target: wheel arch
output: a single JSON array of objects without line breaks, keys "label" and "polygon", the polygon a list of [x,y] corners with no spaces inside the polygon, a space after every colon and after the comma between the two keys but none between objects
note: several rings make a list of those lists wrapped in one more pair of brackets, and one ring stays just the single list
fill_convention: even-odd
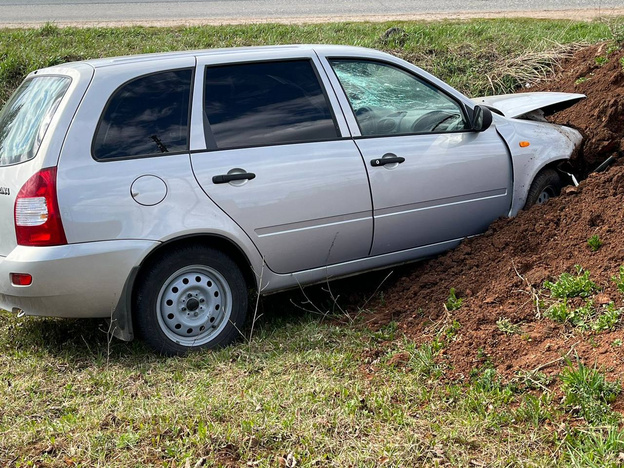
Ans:
[{"label": "wheel arch", "polygon": [[550,169],[556,171],[559,175],[563,186],[568,185],[571,181],[571,179],[567,172],[561,171],[560,166],[569,161],[569,157],[559,157],[545,161],[540,165],[535,167],[533,171],[527,179],[526,185],[523,186],[521,190],[521,198],[514,200],[515,205],[510,216],[515,216],[519,211],[523,209],[526,203],[531,186],[537,177],[543,172]]},{"label": "wheel arch", "polygon": [[134,339],[134,317],[132,311],[136,289],[147,266],[157,261],[170,251],[180,246],[199,245],[217,249],[230,257],[239,267],[243,275],[248,288],[257,288],[257,279],[254,273],[251,262],[241,247],[230,239],[219,235],[202,233],[182,236],[171,239],[159,244],[146,255],[140,264],[132,269],[125,283],[117,305],[112,315],[111,332],[115,337],[124,341],[130,341]]}]

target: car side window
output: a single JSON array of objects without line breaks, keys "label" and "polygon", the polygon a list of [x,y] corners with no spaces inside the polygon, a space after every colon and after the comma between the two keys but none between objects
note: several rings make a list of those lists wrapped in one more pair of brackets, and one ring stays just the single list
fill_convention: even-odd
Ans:
[{"label": "car side window", "polygon": [[413,134],[455,132],[469,129],[469,125],[459,104],[434,86],[404,70],[389,64],[375,61],[334,59],[330,63],[346,94],[363,136],[383,136]]},{"label": "car side window", "polygon": [[331,140],[340,136],[327,98],[310,60],[292,60],[287,61],[238,64],[206,67],[205,75],[204,102],[206,140],[208,149],[220,149]]},{"label": "car side window", "polygon": [[111,97],[102,115],[93,141],[92,154],[98,160],[115,158],[134,157],[188,151],[189,132],[188,128],[192,77],[193,69],[183,69],[155,73],[136,78],[122,85]]}]

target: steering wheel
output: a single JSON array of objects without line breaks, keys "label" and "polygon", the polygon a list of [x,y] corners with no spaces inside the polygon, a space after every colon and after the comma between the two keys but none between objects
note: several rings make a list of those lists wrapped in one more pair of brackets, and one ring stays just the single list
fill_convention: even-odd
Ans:
[{"label": "steering wheel", "polygon": [[459,117],[458,114],[445,111],[432,111],[425,114],[416,120],[412,125],[412,131],[416,133],[421,132],[433,132],[443,123],[450,119]]}]

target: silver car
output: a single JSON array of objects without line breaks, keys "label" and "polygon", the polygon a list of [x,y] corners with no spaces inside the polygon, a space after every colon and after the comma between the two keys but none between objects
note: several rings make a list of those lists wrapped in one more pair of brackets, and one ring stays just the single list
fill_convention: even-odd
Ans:
[{"label": "silver car", "polygon": [[299,45],[154,54],[71,63],[31,72],[0,113],[0,307],[21,314],[66,317],[110,317],[115,336],[129,341],[136,333],[158,352],[171,355],[228,344],[240,334],[247,313],[249,289],[268,293],[432,256],[457,245],[464,238],[484,232],[492,221],[558,194],[564,175],[557,167],[569,158],[582,139],[576,130],[544,122],[543,114],[573,104],[585,96],[559,93],[534,93],[471,100],[414,65],[376,50],[343,46]]}]

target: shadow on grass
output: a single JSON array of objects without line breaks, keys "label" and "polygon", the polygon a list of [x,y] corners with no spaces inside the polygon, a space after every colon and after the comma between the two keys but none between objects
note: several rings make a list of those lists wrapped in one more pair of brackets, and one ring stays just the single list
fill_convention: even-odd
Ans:
[{"label": "shadow on grass", "polygon": [[[35,317],[18,318],[9,312],[0,312],[0,346],[7,354],[50,355],[76,365],[80,363],[84,365],[103,363],[113,363],[132,367],[140,364],[168,359],[156,354],[138,339],[131,342],[124,342],[112,337],[108,332],[109,326],[105,319],[66,319]],[[388,270],[383,270],[263,297],[258,304],[254,326],[254,340],[260,330],[264,333],[278,332],[283,327],[304,323],[329,321],[349,325],[353,324],[362,309],[373,305],[380,292],[389,287],[412,267],[406,266]],[[252,298],[246,327],[241,331],[248,340],[257,300]]]}]

